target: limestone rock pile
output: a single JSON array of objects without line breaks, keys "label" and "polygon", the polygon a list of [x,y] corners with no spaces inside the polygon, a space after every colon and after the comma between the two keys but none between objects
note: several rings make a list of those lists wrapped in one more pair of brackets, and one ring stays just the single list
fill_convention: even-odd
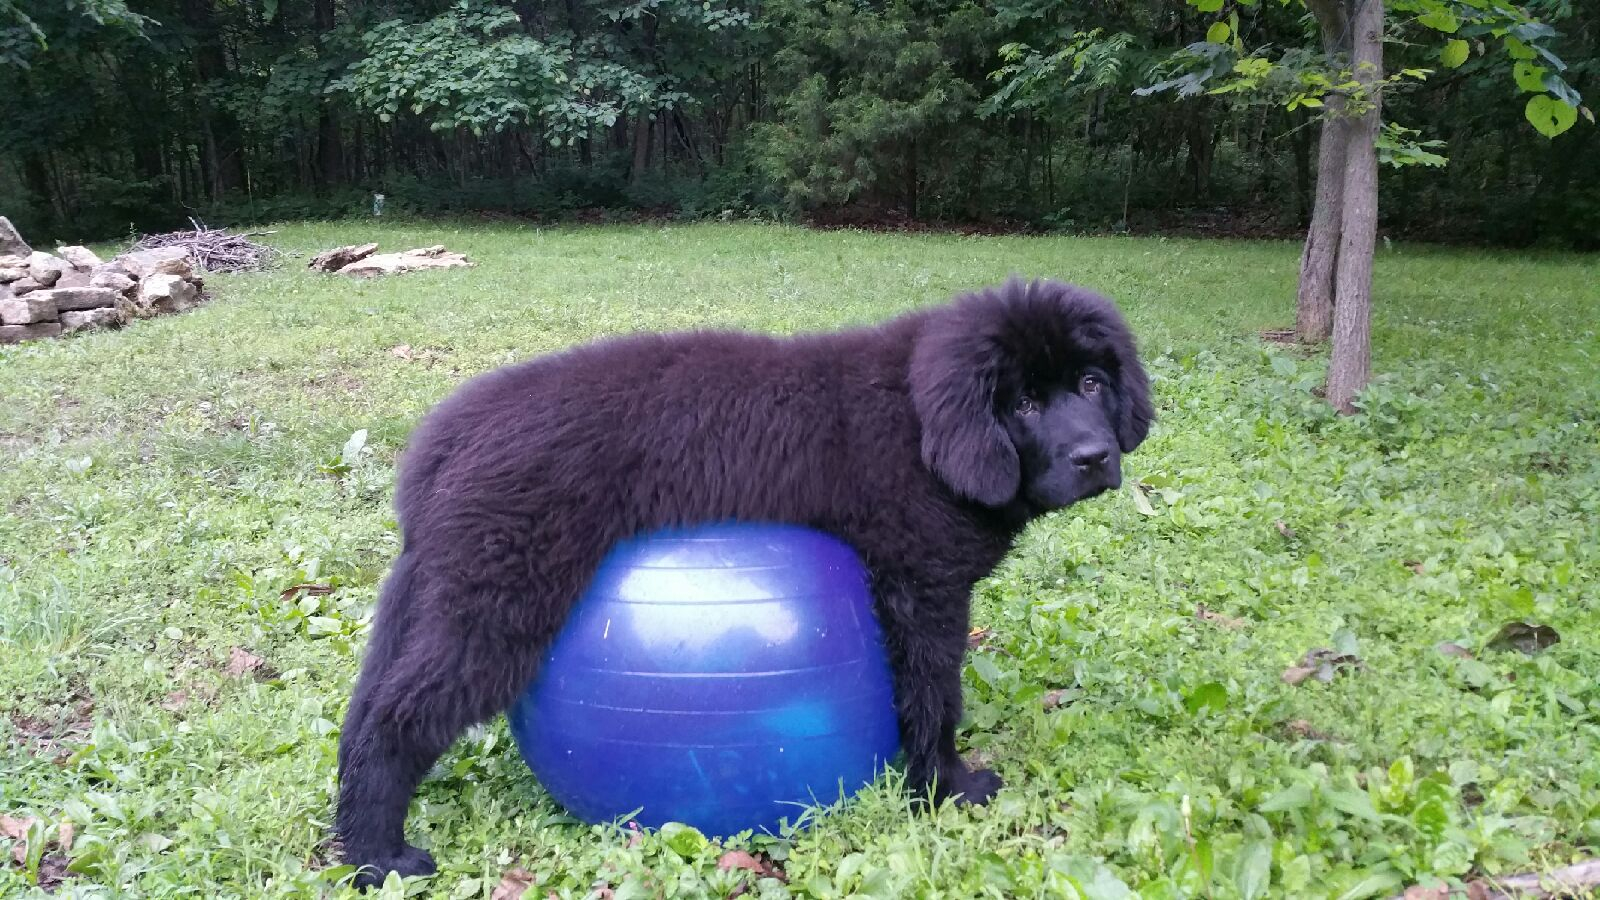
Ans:
[{"label": "limestone rock pile", "polygon": [[169,247],[132,251],[103,262],[94,252],[82,246],[61,246],[54,255],[30,248],[5,217],[0,217],[0,343],[12,343],[88,330],[119,327],[134,319],[187,311],[205,299],[202,279],[187,248]]}]

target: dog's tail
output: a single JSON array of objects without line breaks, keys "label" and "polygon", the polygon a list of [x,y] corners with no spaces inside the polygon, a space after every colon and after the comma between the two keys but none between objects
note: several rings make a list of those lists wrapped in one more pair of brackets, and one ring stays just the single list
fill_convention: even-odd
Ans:
[{"label": "dog's tail", "polygon": [[419,581],[416,563],[416,553],[404,549],[394,563],[382,587],[368,644],[363,669],[374,659],[391,659],[396,657],[413,614],[413,607]]}]

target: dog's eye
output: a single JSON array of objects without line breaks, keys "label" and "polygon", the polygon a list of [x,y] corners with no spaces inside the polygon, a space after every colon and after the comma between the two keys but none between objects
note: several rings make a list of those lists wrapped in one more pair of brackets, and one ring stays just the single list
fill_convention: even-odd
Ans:
[{"label": "dog's eye", "polygon": [[1038,407],[1034,398],[1029,395],[1025,394],[1020,396],[1016,403],[1015,408],[1017,414],[1026,416],[1038,413]]},{"label": "dog's eye", "polygon": [[1086,374],[1080,379],[1079,392],[1084,396],[1092,396],[1098,393],[1104,386],[1105,382],[1100,376],[1092,374]]}]

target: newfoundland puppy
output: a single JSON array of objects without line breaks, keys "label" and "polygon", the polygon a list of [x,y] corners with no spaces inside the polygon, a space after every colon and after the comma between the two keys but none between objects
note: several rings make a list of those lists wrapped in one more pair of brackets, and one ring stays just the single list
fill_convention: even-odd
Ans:
[{"label": "newfoundland puppy", "polygon": [[1153,419],[1147,381],[1127,326],[1112,302],[1056,281],[1015,281],[871,327],[786,338],[722,332],[635,335],[573,348],[476,377],[436,407],[413,434],[398,477],[397,507],[404,545],[382,591],[375,627],[342,732],[337,828],[360,884],[435,871],[429,854],[404,842],[403,826],[409,802],[425,773],[464,730],[509,708],[534,677],[537,662],[612,545],[647,530],[728,520],[806,525],[834,534],[856,548],[867,568],[890,658],[908,780],[928,797],[985,804],[1002,784],[992,771],[967,769],[955,746],[971,588],[992,570],[1030,519],[1119,486],[1121,455],[1141,444]]}]

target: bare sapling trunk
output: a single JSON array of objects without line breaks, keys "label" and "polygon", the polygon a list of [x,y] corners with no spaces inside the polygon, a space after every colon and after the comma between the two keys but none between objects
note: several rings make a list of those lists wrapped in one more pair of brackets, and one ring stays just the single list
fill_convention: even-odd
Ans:
[{"label": "bare sapling trunk", "polygon": [[1384,13],[1382,0],[1358,0],[1351,23],[1353,76],[1361,87],[1359,116],[1347,117],[1351,135],[1347,146],[1338,255],[1336,266],[1333,343],[1325,397],[1339,412],[1354,413],[1353,400],[1370,378],[1370,321],[1372,274],[1376,237],[1378,198],[1376,142],[1380,123]]},{"label": "bare sapling trunk", "polygon": [[1313,344],[1327,340],[1332,329],[1335,300],[1335,273],[1340,239],[1347,149],[1349,144],[1349,123],[1342,114],[1344,102],[1342,97],[1330,96],[1326,103],[1327,114],[1321,126],[1315,196],[1312,217],[1302,254],[1296,304],[1296,338],[1300,343]]},{"label": "bare sapling trunk", "polygon": [[[1315,201],[1302,255],[1296,305],[1296,339],[1302,343],[1319,343],[1328,339],[1332,329],[1335,300],[1335,274],[1341,228],[1347,148],[1350,142],[1350,124],[1345,115],[1345,99],[1341,94],[1331,93],[1326,97],[1323,120],[1320,130]],[[1349,50],[1349,22],[1342,0],[1308,0],[1308,5],[1319,25],[1325,55],[1333,60]]]}]

